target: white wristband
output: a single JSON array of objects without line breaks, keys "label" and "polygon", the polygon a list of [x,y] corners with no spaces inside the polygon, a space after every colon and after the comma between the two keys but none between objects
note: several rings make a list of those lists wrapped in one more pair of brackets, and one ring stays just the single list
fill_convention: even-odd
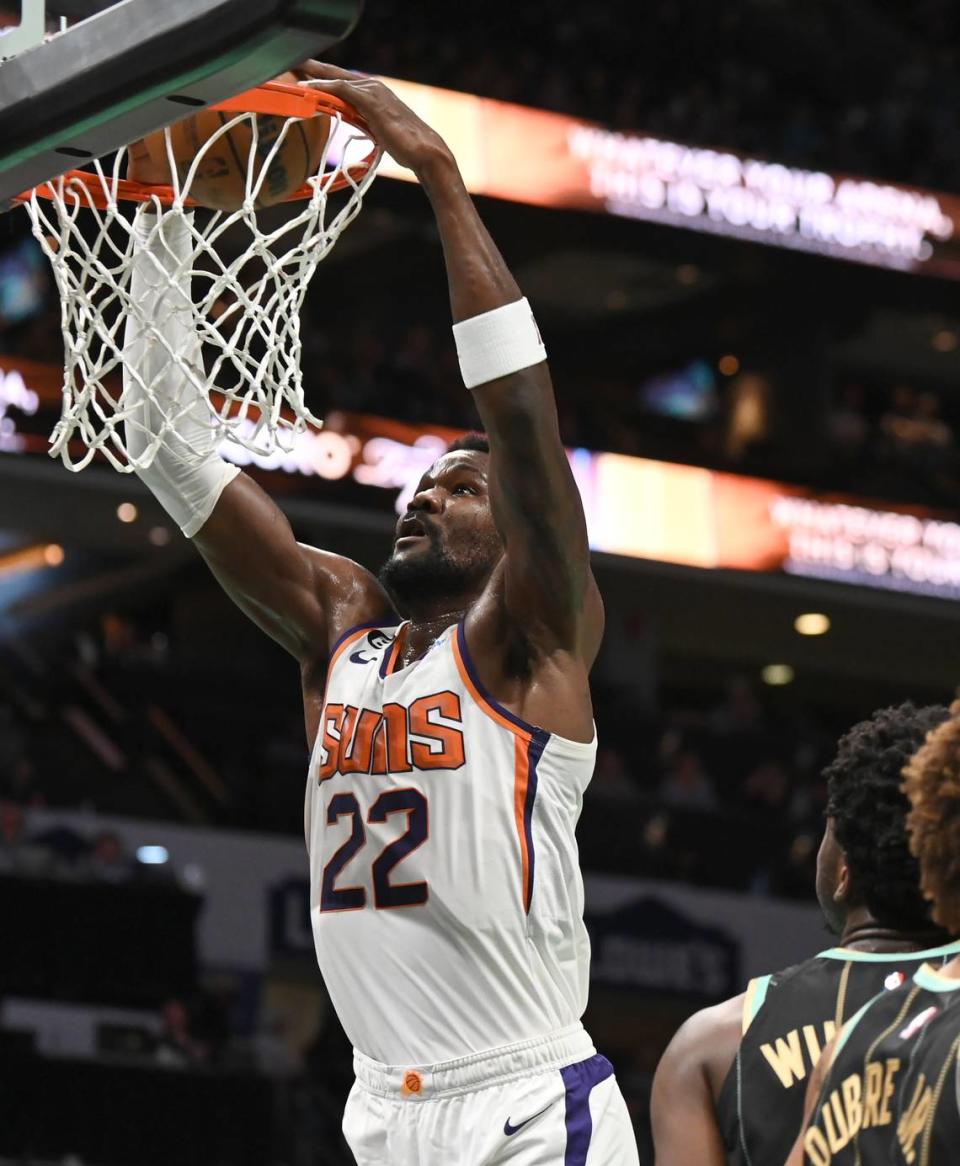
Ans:
[{"label": "white wristband", "polygon": [[546,361],[546,351],[527,298],[517,301],[455,324],[453,330],[461,371],[465,385],[469,389]]}]

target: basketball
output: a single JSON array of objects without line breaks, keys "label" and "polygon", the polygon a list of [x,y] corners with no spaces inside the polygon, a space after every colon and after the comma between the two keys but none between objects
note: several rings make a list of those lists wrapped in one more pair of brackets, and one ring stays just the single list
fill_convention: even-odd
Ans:
[{"label": "basketball", "polygon": [[[216,210],[231,211],[241,208],[245,197],[250,153],[253,148],[253,115],[222,135],[204,151],[204,146],[235,114],[206,109],[169,127],[172,149],[181,183],[199,154],[203,155],[188,192],[199,204]],[[269,166],[254,204],[257,209],[269,207],[289,197],[318,169],[329,134],[330,117],[321,114],[311,118],[293,121]],[[130,146],[128,176],[137,180],[162,183],[169,181],[168,157],[163,130],[157,132]],[[262,114],[256,116],[257,128],[256,157],[253,164],[255,177],[280,135],[287,118]],[[296,85],[298,77],[289,71],[274,79],[279,82]]]}]

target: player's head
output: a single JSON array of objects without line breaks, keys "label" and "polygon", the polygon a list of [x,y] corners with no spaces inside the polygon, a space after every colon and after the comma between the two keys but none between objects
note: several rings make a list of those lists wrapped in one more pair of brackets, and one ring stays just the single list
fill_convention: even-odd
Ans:
[{"label": "player's head", "polygon": [[950,707],[950,716],[928,734],[926,741],[904,769],[904,787],[911,806],[907,821],[911,851],[918,858],[923,895],[933,903],[933,918],[952,936],[960,934],[960,700]]},{"label": "player's head", "polygon": [[899,930],[920,931],[930,928],[929,911],[920,891],[920,875],[917,862],[910,853],[906,829],[907,801],[902,789],[902,768],[922,744],[928,732],[948,716],[945,706],[916,707],[910,702],[877,711],[870,718],[854,726],[838,743],[836,756],[824,772],[828,784],[827,824],[817,861],[817,896],[830,928],[840,934],[851,910],[864,906],[879,924]]},{"label": "player's head", "polygon": [[492,518],[488,489],[489,443],[483,434],[471,434],[452,443],[421,479],[407,509],[398,522],[393,552],[380,571],[380,578],[398,611],[406,615],[429,611],[446,600],[454,605],[468,601],[480,591],[503,554],[503,545]]}]

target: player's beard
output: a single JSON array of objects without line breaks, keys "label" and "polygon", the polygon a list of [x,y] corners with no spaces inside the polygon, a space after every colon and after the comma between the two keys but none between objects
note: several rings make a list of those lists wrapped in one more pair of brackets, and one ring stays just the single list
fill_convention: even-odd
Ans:
[{"label": "player's beard", "polygon": [[448,599],[455,604],[470,595],[489,575],[496,561],[484,552],[488,549],[476,544],[466,560],[460,561],[442,545],[439,532],[434,528],[428,527],[425,535],[431,544],[426,551],[407,557],[397,556],[395,551],[381,568],[378,577],[397,611],[403,615],[412,615],[420,606],[432,606],[438,601]]}]

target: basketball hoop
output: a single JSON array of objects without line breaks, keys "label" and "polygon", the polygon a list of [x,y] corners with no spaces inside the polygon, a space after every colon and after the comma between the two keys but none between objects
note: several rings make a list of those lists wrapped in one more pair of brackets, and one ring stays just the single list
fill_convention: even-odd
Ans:
[{"label": "basketball hoop", "polygon": [[[210,108],[223,114],[223,127],[200,146],[187,172],[179,175],[168,126],[164,135],[172,185],[151,185],[120,177],[127,149],[120,149],[107,169],[98,159],[89,170],[73,170],[18,197],[29,213],[34,234],[52,266],[61,298],[65,352],[62,415],[51,436],[50,453],[75,472],[84,468],[98,452],[122,473],[147,468],[184,407],[179,401],[161,403],[152,389],[161,374],[145,380],[136,368],[127,369],[163,420],[139,457],[132,457],[125,446],[125,423],[137,424],[118,383],[123,361],[125,319],[134,317],[148,344],[166,353],[161,373],[168,381],[171,363],[185,387],[181,398],[195,401],[198,389],[209,403],[212,423],[221,438],[262,456],[287,449],[308,425],[321,426],[305,404],[300,363],[300,312],[310,278],[361,208],[363,196],[375,175],[380,155],[360,114],[337,98],[309,87],[271,82]],[[255,206],[266,176],[291,127],[319,113],[330,118],[330,129],[316,173],[283,201],[295,207],[283,222]],[[139,204],[154,207],[149,243],[163,246],[164,234],[176,221],[189,231],[192,253],[172,266],[156,265],[169,293],[158,300],[170,306],[163,319],[148,319],[130,293],[137,239],[129,207]],[[252,135],[242,206],[236,210],[198,210],[190,189],[212,144],[246,122]],[[188,335],[203,346],[205,361],[171,349],[164,324],[189,303]],[[257,115],[285,118],[276,140],[259,156]],[[328,202],[334,192],[344,192],[336,206]]]}]

